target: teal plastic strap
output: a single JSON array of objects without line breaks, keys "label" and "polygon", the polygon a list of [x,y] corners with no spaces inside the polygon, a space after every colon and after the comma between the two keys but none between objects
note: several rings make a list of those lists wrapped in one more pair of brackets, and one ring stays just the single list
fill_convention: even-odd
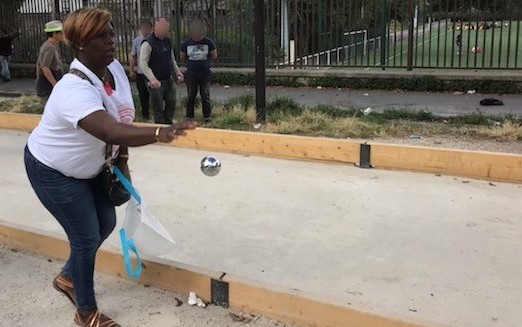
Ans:
[{"label": "teal plastic strap", "polygon": [[[141,275],[142,269],[142,261],[139,255],[135,245],[132,239],[127,239],[125,230],[123,227],[120,231],[120,238],[121,242],[124,261],[126,271],[128,275],[132,278],[137,278]],[[133,269],[130,255],[130,251],[134,252],[137,258],[136,269]]]},{"label": "teal plastic strap", "polygon": [[[142,261],[135,244],[132,239],[128,239],[124,227],[120,231],[120,238],[125,268],[128,275],[132,278],[137,278],[141,275],[142,269]],[[113,166],[113,171],[116,176],[120,182],[124,187],[136,200],[140,205],[141,201],[141,197],[137,191],[128,180],[117,166]],[[130,250],[136,255],[137,261],[136,269],[133,269],[130,254]]]},{"label": "teal plastic strap", "polygon": [[134,187],[132,185],[130,182],[124,175],[119,168],[115,165],[114,167],[113,165],[113,170],[114,174],[115,174],[120,182],[129,193],[135,198],[139,205],[141,202],[141,197]]}]

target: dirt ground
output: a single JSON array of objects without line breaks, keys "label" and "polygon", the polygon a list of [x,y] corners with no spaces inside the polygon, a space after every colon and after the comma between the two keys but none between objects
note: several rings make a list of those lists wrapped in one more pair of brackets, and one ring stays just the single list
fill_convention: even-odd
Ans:
[{"label": "dirt ground", "polygon": [[[245,316],[238,312],[232,313],[251,322],[235,322],[229,310],[209,305],[206,309],[188,306],[186,302],[188,295],[175,294],[113,277],[97,274],[95,278],[95,282],[100,309],[124,327],[201,327],[205,326],[220,327],[238,327],[242,326],[257,327],[291,327],[288,325],[259,316]],[[52,279],[64,263],[31,254],[12,251],[4,247],[0,247],[0,301],[2,309],[0,311],[0,327],[29,327],[76,326],[73,319],[75,309],[66,297],[54,290],[51,284]],[[183,305],[176,307],[177,298],[183,300]]]}]

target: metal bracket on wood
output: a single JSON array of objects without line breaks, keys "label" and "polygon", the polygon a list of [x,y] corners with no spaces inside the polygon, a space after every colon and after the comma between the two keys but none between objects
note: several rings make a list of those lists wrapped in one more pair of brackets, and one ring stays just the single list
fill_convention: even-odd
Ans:
[{"label": "metal bracket on wood", "polygon": [[222,280],[225,274],[219,279],[211,279],[211,304],[218,306],[225,308],[229,307],[229,283]]},{"label": "metal bracket on wood", "polygon": [[361,144],[360,149],[360,156],[359,167],[362,168],[372,168],[371,161],[371,146],[372,145],[364,143],[366,144]]}]

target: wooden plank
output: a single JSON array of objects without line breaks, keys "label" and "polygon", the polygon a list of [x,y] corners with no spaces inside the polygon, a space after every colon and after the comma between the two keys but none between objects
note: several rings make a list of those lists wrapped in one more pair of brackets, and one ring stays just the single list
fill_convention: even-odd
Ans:
[{"label": "wooden plank", "polygon": [[[260,155],[285,158],[348,163],[359,163],[360,144],[356,141],[284,135],[199,128],[194,131],[190,131],[186,137],[182,137],[168,145],[215,151]],[[442,173],[452,175],[518,183],[522,183],[522,155],[434,148],[384,144],[373,143],[371,151],[371,163],[376,168]],[[0,128],[6,128],[31,131],[36,125],[41,116],[26,114],[0,113]],[[149,124],[137,123],[138,126],[155,126]]]},{"label": "wooden plank", "polygon": [[223,279],[229,283],[230,307],[236,310],[244,312],[253,312],[272,317],[287,323],[305,326],[322,327],[408,327],[435,326],[431,324],[416,322],[408,322],[397,319],[380,316],[329,303],[308,298],[286,292],[282,292],[259,286],[255,286],[240,280],[239,278],[226,275]]},{"label": "wooden plank", "polygon": [[[196,292],[200,298],[206,301],[210,301],[210,278],[218,278],[223,274],[219,272],[214,272],[164,259],[155,259],[153,260],[144,260],[142,275],[135,281],[179,294],[187,294],[191,291]],[[0,243],[8,247],[39,254],[58,260],[66,260],[69,255],[69,246],[68,241],[54,234],[29,229],[18,225],[0,221]],[[112,251],[100,250],[97,255],[96,270],[105,274],[130,279],[124,269],[122,256]]]},{"label": "wooden plank", "polygon": [[12,113],[8,113],[2,112],[0,115],[0,128],[28,131],[33,130],[38,124],[41,118],[41,115],[28,114]]},{"label": "wooden plank", "polygon": [[[180,294],[187,294],[192,291],[205,301],[209,302],[211,298],[210,285],[211,278],[218,278],[222,273],[212,272],[203,273],[195,271],[201,269],[190,268],[175,262],[166,260],[162,262],[155,259],[154,261],[150,260],[144,260],[142,274],[137,281],[140,283],[153,286],[161,289]],[[112,252],[103,250],[98,253],[96,266],[98,271],[113,276],[128,278],[123,265],[122,255]]]},{"label": "wooden plank", "polygon": [[[194,131],[190,131],[186,137],[181,137],[169,145],[175,146],[226,152],[261,155],[286,158],[353,163],[357,163],[359,159],[359,143],[355,141],[295,136],[263,133],[222,130],[200,128]],[[0,113],[0,128],[30,131],[37,125],[40,119],[40,115],[5,113]],[[150,124],[136,123],[137,126],[156,126]]]},{"label": "wooden plank", "polygon": [[522,183],[522,155],[518,154],[510,154],[474,151],[466,151],[436,148],[381,144],[372,144],[371,153],[371,163],[375,168],[384,169],[395,169],[437,173],[469,177],[473,178]]},{"label": "wooden plank", "polygon": [[66,260],[69,255],[69,247],[66,241],[58,237],[57,234],[48,233],[45,235],[40,233],[36,229],[5,222],[0,220],[0,244],[3,244],[10,248],[36,253],[55,259],[62,260]]},{"label": "wooden plank", "polygon": [[349,163],[358,163],[359,159],[360,143],[355,141],[324,138],[320,138],[275,134],[199,128],[194,131],[189,132],[186,137],[182,137],[170,144],[176,146],[206,150],[220,151],[236,153],[261,155],[266,156],[297,159],[314,160]]}]

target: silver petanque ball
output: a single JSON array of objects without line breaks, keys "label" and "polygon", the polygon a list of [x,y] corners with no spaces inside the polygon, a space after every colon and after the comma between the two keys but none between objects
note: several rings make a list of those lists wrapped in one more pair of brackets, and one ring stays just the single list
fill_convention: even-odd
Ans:
[{"label": "silver petanque ball", "polygon": [[205,175],[210,176],[215,176],[219,174],[221,167],[221,163],[219,159],[213,156],[207,156],[202,159],[200,166],[201,170]]}]

